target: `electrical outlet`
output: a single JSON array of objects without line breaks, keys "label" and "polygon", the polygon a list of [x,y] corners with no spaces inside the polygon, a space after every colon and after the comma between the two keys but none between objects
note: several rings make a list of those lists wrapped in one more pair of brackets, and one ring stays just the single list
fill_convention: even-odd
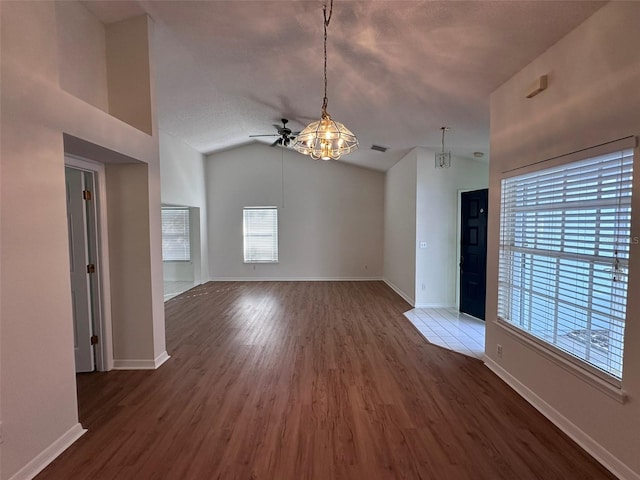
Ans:
[{"label": "electrical outlet", "polygon": [[496,349],[497,353],[497,356],[500,358],[502,358],[503,354],[503,349],[502,345],[498,344],[497,345]]}]

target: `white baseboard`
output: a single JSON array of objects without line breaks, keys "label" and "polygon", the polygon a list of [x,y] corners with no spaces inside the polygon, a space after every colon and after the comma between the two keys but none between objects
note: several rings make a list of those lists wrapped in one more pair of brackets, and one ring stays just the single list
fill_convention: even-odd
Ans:
[{"label": "white baseboard", "polygon": [[407,294],[398,287],[391,282],[386,279],[382,279],[384,283],[388,285],[391,289],[401,297],[408,303],[413,307],[415,302],[413,298]]},{"label": "white baseboard", "polygon": [[378,276],[370,277],[354,277],[346,276],[344,277],[212,277],[209,281],[245,282],[272,281],[296,281],[300,282],[309,281],[381,281],[382,277]]},{"label": "white baseboard", "polygon": [[158,368],[167,361],[170,357],[166,351],[163,351],[154,361],[155,366],[156,370]]},{"label": "white baseboard", "polygon": [[87,431],[86,429],[82,428],[81,424],[77,423],[66,432],[10,478],[10,480],[31,480]]},{"label": "white baseboard", "polygon": [[494,361],[485,355],[483,359],[485,365],[535,408],[612,473],[622,480],[640,480],[640,474],[632,470],[592,438],[559,412]]},{"label": "white baseboard", "polygon": [[127,359],[114,359],[114,363],[113,370],[153,370],[158,368],[170,358],[166,351],[165,351],[153,360]]},{"label": "white baseboard", "polygon": [[456,308],[456,306],[452,304],[438,303],[416,303],[413,308]]}]

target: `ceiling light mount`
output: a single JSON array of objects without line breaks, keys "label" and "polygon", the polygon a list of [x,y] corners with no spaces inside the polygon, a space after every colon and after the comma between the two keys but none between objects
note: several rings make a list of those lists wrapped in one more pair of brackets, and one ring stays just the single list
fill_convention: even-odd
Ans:
[{"label": "ceiling light mount", "polygon": [[449,168],[451,165],[451,151],[445,152],[445,144],[444,142],[445,132],[450,130],[450,127],[443,126],[439,128],[442,132],[442,152],[435,152],[435,168],[440,169]]},{"label": "ceiling light mount", "polygon": [[310,124],[297,136],[295,141],[292,145],[294,149],[303,154],[308,155],[315,159],[332,160],[337,160],[343,155],[353,152],[358,148],[358,141],[355,135],[341,123],[333,120],[327,111],[328,98],[327,93],[327,30],[332,16],[333,0],[330,0],[330,7],[327,15],[327,3],[323,5],[324,29],[324,94],[321,115],[321,119]]}]

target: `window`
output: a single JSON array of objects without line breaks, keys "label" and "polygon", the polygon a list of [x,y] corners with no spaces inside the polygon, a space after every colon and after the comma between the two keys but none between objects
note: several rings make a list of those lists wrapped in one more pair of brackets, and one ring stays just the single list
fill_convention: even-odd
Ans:
[{"label": "window", "polygon": [[278,263],[278,212],[276,207],[244,207],[243,213],[244,263]]},{"label": "window", "polygon": [[563,352],[591,371],[616,382],[622,378],[622,367],[629,258],[633,161],[633,150],[599,156],[502,180],[499,264],[498,317],[510,325]]},{"label": "window", "polygon": [[162,253],[163,261],[190,261],[190,217],[188,208],[168,207],[163,207],[161,211],[162,235]]}]

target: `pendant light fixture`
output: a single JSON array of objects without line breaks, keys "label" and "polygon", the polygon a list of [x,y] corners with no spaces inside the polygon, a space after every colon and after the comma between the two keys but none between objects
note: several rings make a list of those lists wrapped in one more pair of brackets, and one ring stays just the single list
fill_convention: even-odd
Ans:
[{"label": "pendant light fixture", "polygon": [[442,132],[442,150],[440,153],[436,152],[435,155],[435,168],[438,169],[449,168],[451,164],[451,152],[445,152],[444,140],[445,132],[451,128],[444,126],[440,128]]},{"label": "pendant light fixture", "polygon": [[323,5],[324,28],[324,94],[321,119],[310,124],[298,134],[292,147],[300,153],[310,156],[314,159],[337,160],[343,155],[353,152],[358,148],[358,142],[356,136],[342,124],[332,119],[327,110],[327,28],[330,22],[332,14],[333,0],[331,0],[328,15],[327,11],[327,3]]}]

